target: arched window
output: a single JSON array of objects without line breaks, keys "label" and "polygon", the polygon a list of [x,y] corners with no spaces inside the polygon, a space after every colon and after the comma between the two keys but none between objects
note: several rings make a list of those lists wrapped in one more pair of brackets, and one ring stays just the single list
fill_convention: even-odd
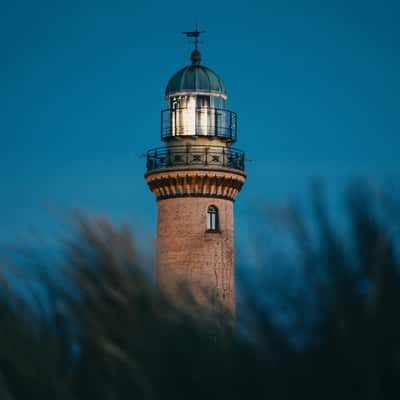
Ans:
[{"label": "arched window", "polygon": [[218,232],[219,230],[219,221],[218,208],[212,205],[210,205],[207,210],[207,231],[211,231]]}]

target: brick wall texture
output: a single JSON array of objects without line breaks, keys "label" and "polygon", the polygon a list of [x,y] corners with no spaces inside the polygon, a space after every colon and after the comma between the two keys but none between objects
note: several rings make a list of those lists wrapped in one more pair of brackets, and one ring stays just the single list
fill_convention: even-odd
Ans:
[{"label": "brick wall texture", "polygon": [[[186,281],[196,301],[203,303],[214,304],[219,302],[233,314],[235,306],[234,279],[234,239],[233,216],[233,201],[224,199],[201,197],[179,197],[160,200],[158,204],[157,273],[157,278],[160,288],[173,297],[177,296],[179,292],[177,286],[179,282]],[[211,205],[218,207],[220,232],[216,233],[207,232],[207,208]]]}]

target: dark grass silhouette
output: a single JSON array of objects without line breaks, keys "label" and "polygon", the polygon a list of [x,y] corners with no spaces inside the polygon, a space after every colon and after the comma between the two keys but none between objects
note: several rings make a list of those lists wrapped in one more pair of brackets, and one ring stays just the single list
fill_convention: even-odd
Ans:
[{"label": "dark grass silhouette", "polygon": [[[315,217],[310,225],[295,207],[287,209],[290,233],[296,244],[289,254],[275,257],[270,269],[294,263],[302,278],[301,284],[290,290],[280,281],[273,284],[258,277],[259,286],[255,290],[252,278],[239,281],[241,306],[236,330],[193,303],[189,291],[182,286],[182,299],[189,306],[183,309],[170,303],[156,288],[151,267],[145,266],[130,231],[115,228],[105,220],[91,221],[80,217],[78,235],[66,243],[62,263],[56,261],[52,267],[62,272],[64,277],[61,281],[41,272],[38,278],[47,291],[35,304],[15,292],[3,267],[0,310],[0,399],[212,399],[216,398],[317,399],[393,399],[399,397],[400,367],[400,280],[396,246],[398,221],[396,209],[387,197],[376,197],[360,186],[352,187],[347,196],[349,231],[339,236],[335,225],[330,222],[319,190],[314,190],[313,207]],[[263,290],[274,296],[276,307],[267,307],[262,300]],[[284,325],[277,322],[283,309],[291,322]],[[261,258],[269,242],[266,238],[258,250]],[[41,265],[41,258],[32,258],[34,264]]]}]

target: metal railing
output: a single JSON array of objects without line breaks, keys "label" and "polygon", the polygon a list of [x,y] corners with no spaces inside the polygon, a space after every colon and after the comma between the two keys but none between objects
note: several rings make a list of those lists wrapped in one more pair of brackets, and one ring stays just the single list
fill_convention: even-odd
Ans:
[{"label": "metal railing", "polygon": [[147,152],[147,171],[172,167],[188,166],[211,167],[225,167],[244,171],[245,163],[245,155],[243,151],[237,149],[220,146],[183,145],[181,146],[174,146],[155,148]]},{"label": "metal railing", "polygon": [[231,111],[223,109],[202,107],[191,110],[187,108],[169,109],[161,111],[161,139],[163,140],[181,136],[200,136],[213,137],[225,140],[229,142],[235,142],[237,135],[237,114]]}]

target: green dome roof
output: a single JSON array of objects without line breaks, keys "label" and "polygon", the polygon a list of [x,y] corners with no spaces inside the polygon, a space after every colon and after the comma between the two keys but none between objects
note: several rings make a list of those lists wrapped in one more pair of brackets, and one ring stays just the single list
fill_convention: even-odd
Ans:
[{"label": "green dome roof", "polygon": [[226,90],[223,82],[215,72],[204,66],[200,65],[200,53],[196,50],[192,53],[191,57],[193,64],[183,68],[176,73],[169,81],[167,85],[165,94],[168,95],[179,92],[199,92],[226,95]]}]

